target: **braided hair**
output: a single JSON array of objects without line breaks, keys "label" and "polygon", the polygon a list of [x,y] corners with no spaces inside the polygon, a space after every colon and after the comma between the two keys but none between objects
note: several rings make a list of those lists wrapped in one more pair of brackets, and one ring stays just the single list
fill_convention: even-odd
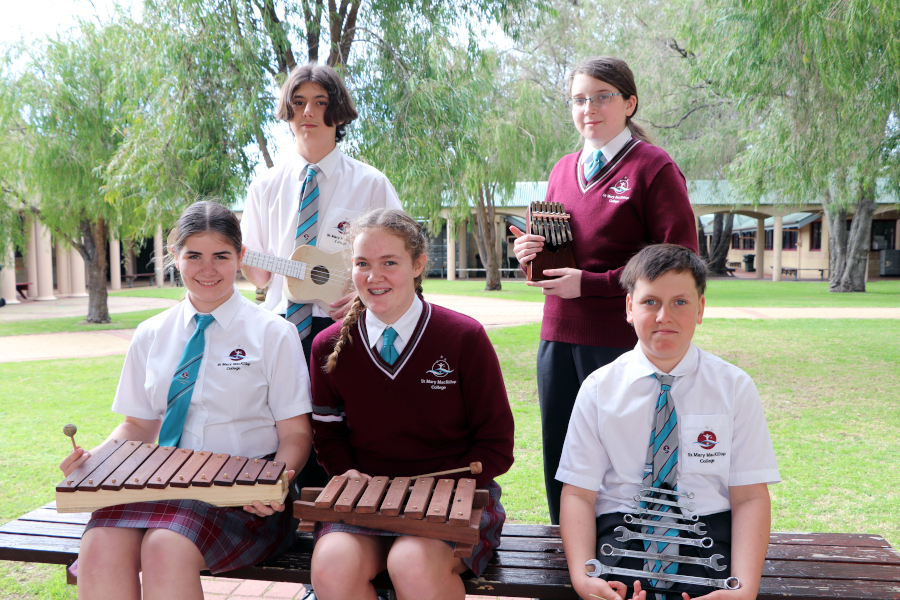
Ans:
[{"label": "braided hair", "polygon": [[[400,210],[379,208],[366,213],[354,223],[345,235],[346,240],[351,248],[358,235],[367,230],[380,229],[403,240],[405,247],[414,263],[423,255],[427,253],[427,239],[421,226],[407,214]],[[322,369],[327,373],[332,372],[337,364],[340,353],[346,345],[352,343],[351,329],[357,323],[366,306],[358,295],[343,319],[339,337],[335,343],[334,348]],[[428,265],[414,280],[416,294],[421,296],[423,292],[422,281]]]}]

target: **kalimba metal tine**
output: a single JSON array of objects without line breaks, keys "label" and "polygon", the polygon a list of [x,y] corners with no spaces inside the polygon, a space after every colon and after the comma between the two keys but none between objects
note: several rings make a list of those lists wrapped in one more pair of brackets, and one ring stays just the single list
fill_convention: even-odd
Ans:
[{"label": "kalimba metal tine", "polygon": [[167,487],[172,478],[180,469],[183,465],[193,454],[193,450],[181,448],[176,448],[171,451],[171,454],[158,470],[152,474],[146,486],[153,489],[163,489]]},{"label": "kalimba metal tine", "polygon": [[411,478],[405,477],[398,477],[392,481],[380,509],[381,514],[388,516],[398,516],[405,500],[410,487]]},{"label": "kalimba metal tine", "polygon": [[211,487],[217,476],[229,461],[231,455],[223,453],[213,453],[196,474],[191,481],[191,485],[202,487]]},{"label": "kalimba metal tine", "polygon": [[213,485],[222,486],[231,486],[238,482],[239,478],[246,476],[247,482],[243,485],[252,484],[256,478],[250,479],[246,467],[248,461],[248,457],[230,456],[226,462],[213,479]]},{"label": "kalimba metal tine", "polygon": [[418,520],[423,519],[426,510],[430,500],[431,493],[435,485],[435,480],[431,477],[425,478],[418,478],[411,492],[404,511],[404,517]]},{"label": "kalimba metal tine", "polygon": [[136,472],[139,468],[153,453],[157,449],[157,444],[150,444],[139,442],[133,442],[139,446],[119,467],[108,476],[101,486],[103,490],[116,491],[120,490],[130,479],[132,474]]},{"label": "kalimba metal tine", "polygon": [[375,476],[370,480],[365,492],[357,504],[357,512],[362,513],[374,513],[377,509],[387,491],[390,480],[387,476]]},{"label": "kalimba metal tine", "polygon": [[[237,485],[255,485],[257,478],[264,467],[266,462],[264,459],[256,459],[248,460],[240,471],[237,481]],[[219,477],[217,477],[216,485],[221,485],[218,481]]]},{"label": "kalimba metal tine", "polygon": [[470,521],[475,493],[476,486],[474,479],[460,479],[457,484],[455,495],[450,512],[450,523],[457,526],[468,526]]},{"label": "kalimba metal tine", "polygon": [[453,492],[455,485],[455,481],[451,479],[442,479],[438,481],[433,494],[431,502],[428,506],[426,520],[430,522],[446,522]]},{"label": "kalimba metal tine", "polygon": [[56,487],[56,492],[75,492],[76,487],[84,480],[85,480],[112,454],[124,443],[124,440],[108,439],[92,452],[91,456],[77,469],[71,473]]},{"label": "kalimba metal tine", "polygon": [[367,486],[367,482],[365,478],[361,477],[357,477],[349,480],[343,491],[334,506],[334,510],[338,512],[349,512],[353,509],[357,502],[363,494]]},{"label": "kalimba metal tine", "polygon": [[316,508],[331,508],[334,504],[347,483],[349,478],[345,476],[335,476],[328,483],[314,503]]},{"label": "kalimba metal tine", "polygon": [[99,466],[85,479],[76,487],[76,491],[81,491],[94,492],[98,491],[103,483],[136,449],[140,447],[140,443],[125,441]]},{"label": "kalimba metal tine", "polygon": [[125,485],[125,488],[130,490],[139,489],[144,489],[153,475],[158,469],[172,454],[176,449],[175,447],[163,446],[157,446],[153,452],[137,470],[129,476],[128,480]]}]

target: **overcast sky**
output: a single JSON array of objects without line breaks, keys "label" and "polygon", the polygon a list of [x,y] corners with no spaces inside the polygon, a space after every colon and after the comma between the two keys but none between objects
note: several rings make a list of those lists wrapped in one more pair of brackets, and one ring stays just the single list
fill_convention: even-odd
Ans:
[{"label": "overcast sky", "polygon": [[[114,3],[110,0],[16,0],[4,3],[3,18],[0,22],[0,43],[7,44],[13,43],[24,37],[28,39],[55,35],[72,27],[78,17],[97,21],[98,17],[104,21],[109,19]],[[120,4],[127,6],[133,6],[138,3],[123,0]]]}]

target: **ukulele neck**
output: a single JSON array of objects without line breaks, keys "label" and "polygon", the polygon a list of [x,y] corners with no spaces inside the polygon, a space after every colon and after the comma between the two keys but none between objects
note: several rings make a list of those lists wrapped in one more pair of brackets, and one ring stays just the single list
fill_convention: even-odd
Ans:
[{"label": "ukulele neck", "polygon": [[307,263],[277,257],[253,251],[247,250],[244,255],[242,264],[301,280],[305,279],[308,269]]}]

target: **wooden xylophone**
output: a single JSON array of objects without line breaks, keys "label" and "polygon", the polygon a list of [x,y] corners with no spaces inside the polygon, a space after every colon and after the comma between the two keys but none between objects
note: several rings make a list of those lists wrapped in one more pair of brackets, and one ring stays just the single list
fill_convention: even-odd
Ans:
[{"label": "wooden xylophone", "polygon": [[164,500],[199,500],[219,506],[244,506],[258,500],[268,505],[273,501],[283,503],[288,493],[288,479],[284,463],[179,448],[136,441],[109,439],[96,449],[84,463],[56,486],[56,503],[58,513],[88,512],[111,506],[128,503]]},{"label": "wooden xylophone", "polygon": [[294,516],[301,519],[300,530],[313,531],[316,522],[331,522],[362,526],[418,536],[457,542],[455,557],[468,557],[480,539],[479,532],[482,510],[489,500],[489,491],[475,488],[475,479],[447,479],[398,477],[392,480],[385,476],[376,476],[367,481],[363,478],[351,478],[336,475],[325,488],[304,488],[301,492],[301,499],[294,502]]},{"label": "wooden xylophone", "polygon": [[532,202],[527,210],[526,217],[526,233],[543,236],[545,240],[543,248],[527,265],[527,279],[535,282],[552,278],[543,274],[545,270],[561,268],[577,268],[572,247],[573,238],[569,221],[570,215],[566,213],[564,207],[561,203],[549,202]]}]

